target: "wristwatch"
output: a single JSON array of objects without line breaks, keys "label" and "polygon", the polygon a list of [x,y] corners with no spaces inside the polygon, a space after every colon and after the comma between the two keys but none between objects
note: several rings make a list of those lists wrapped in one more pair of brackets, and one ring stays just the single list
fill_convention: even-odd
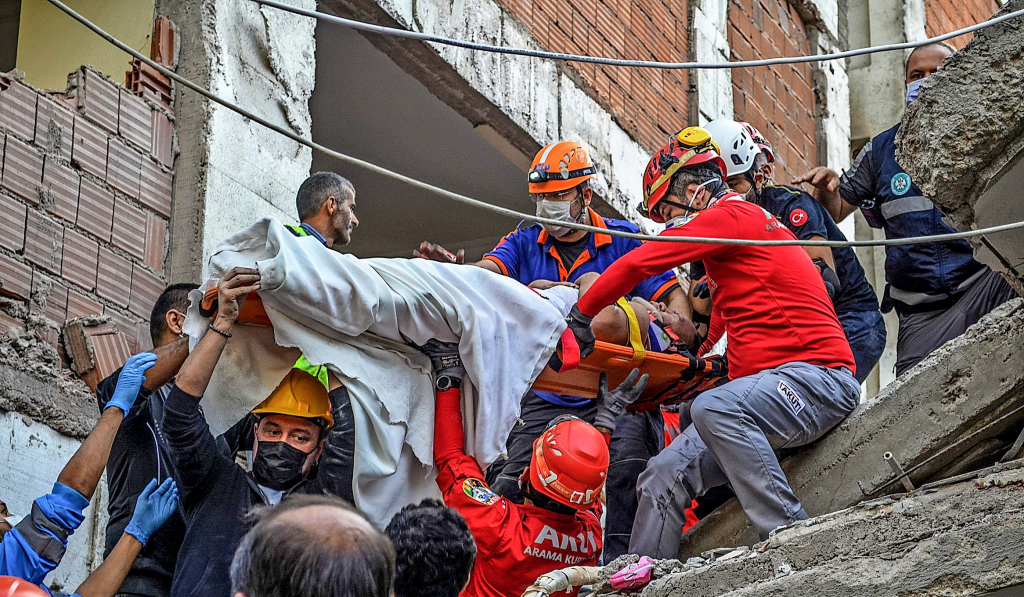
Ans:
[{"label": "wristwatch", "polygon": [[438,376],[435,382],[435,389],[438,391],[445,391],[451,389],[460,389],[462,382],[461,378],[446,375]]}]

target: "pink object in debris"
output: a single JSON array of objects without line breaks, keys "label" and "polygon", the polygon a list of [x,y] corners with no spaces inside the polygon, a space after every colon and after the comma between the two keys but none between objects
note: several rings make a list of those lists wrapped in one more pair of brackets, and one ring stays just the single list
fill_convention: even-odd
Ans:
[{"label": "pink object in debris", "polygon": [[639,561],[626,567],[613,575],[610,579],[610,583],[614,589],[634,589],[642,586],[651,581],[651,574],[654,566],[654,562],[649,556],[642,556]]}]

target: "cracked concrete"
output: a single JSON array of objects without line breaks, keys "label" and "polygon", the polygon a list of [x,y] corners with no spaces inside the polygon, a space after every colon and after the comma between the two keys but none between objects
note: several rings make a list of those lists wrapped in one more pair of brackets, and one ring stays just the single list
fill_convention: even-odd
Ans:
[{"label": "cracked concrete", "polygon": [[[992,426],[993,421],[1024,405],[1024,307],[1024,300],[1015,299],[994,310],[960,337],[949,342],[883,390],[877,397],[867,400],[819,442],[802,449],[782,463],[791,485],[811,517],[853,506],[865,498],[862,488],[873,498],[893,475],[882,454],[890,450],[906,470],[945,449],[945,453],[910,476],[915,485],[938,476],[984,441],[1021,426],[1024,412]],[[680,556],[685,557],[723,546],[752,545],[758,538],[735,499],[711,514],[684,535]],[[959,439],[976,433],[970,441],[956,443]]]},{"label": "cracked concrete", "polygon": [[[1024,461],[1016,461],[926,487],[903,497],[885,497],[776,531],[769,540],[749,548],[713,550],[683,561],[669,560],[658,562],[650,583],[639,592],[640,597],[679,595],[690,597],[743,597],[754,596],[817,597],[821,595],[841,595],[845,597],[972,596],[1024,584]],[[609,575],[638,557],[626,555],[609,565],[594,588],[597,595],[616,594],[606,580]]]}]

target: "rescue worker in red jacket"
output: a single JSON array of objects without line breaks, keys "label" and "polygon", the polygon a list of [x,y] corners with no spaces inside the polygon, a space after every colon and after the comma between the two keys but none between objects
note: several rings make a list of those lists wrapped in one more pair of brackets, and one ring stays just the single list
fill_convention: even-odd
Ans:
[{"label": "rescue worker in red jacket", "polygon": [[556,418],[534,443],[532,460],[519,481],[525,498],[522,506],[491,491],[476,460],[465,453],[461,401],[461,384],[464,371],[456,344],[432,340],[419,349],[431,358],[436,378],[436,401],[434,458],[438,473],[437,482],[447,506],[455,509],[466,519],[479,551],[464,597],[519,597],[540,575],[572,565],[596,565],[602,552],[601,507],[600,497],[606,480],[609,457],[607,445],[619,414],[645,390],[648,379],[636,370],[616,390],[608,392],[603,377],[595,426],[569,415]]},{"label": "rescue worker in red jacket", "polygon": [[[690,407],[692,422],[669,446],[649,461],[637,484],[640,502],[631,537],[630,553],[666,559],[677,555],[686,507],[711,488],[729,483],[762,540],[774,529],[808,517],[782,470],[774,450],[805,445],[821,437],[854,409],[860,397],[853,356],[817,268],[800,246],[731,245],[675,242],[649,242],[626,255],[606,270],[574,306],[567,320],[585,358],[594,348],[591,318],[650,272],[698,260],[705,263],[710,293],[728,333],[729,383],[699,394]],[[755,241],[793,240],[795,236],[767,211],[744,200],[724,182],[726,168],[706,130],[690,126],[652,157],[644,176],[644,208],[654,220],[669,225],[661,237],[737,238]]]}]

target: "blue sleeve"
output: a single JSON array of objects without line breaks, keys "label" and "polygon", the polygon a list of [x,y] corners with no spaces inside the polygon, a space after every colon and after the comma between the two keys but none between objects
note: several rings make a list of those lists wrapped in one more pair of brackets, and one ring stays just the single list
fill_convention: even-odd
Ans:
[{"label": "blue sleeve", "polygon": [[41,584],[48,573],[57,567],[64,554],[69,536],[80,526],[84,519],[84,511],[90,501],[72,488],[56,482],[51,493],[36,500],[29,515],[4,536],[0,544],[0,574],[22,578],[37,585]]},{"label": "blue sleeve", "polygon": [[824,218],[831,218],[823,206],[808,194],[800,192],[785,204],[785,213],[780,215],[783,222],[794,234],[798,239],[807,240],[814,236],[819,236],[823,238],[828,238],[828,231]]},{"label": "blue sleeve", "polygon": [[678,285],[678,281],[673,271],[668,271],[645,280],[641,282],[634,287],[633,294],[649,301],[661,301],[666,293]]},{"label": "blue sleeve", "polygon": [[523,253],[522,245],[525,235],[522,230],[516,229],[504,237],[493,250],[487,253],[483,258],[493,261],[498,264],[502,271],[505,275],[515,279],[520,280],[520,268]]},{"label": "blue sleeve", "polygon": [[868,141],[854,160],[849,170],[842,174],[840,178],[839,193],[843,200],[852,205],[860,207],[869,225],[875,228],[882,228],[884,224],[884,219],[881,215],[875,193],[875,187],[878,175],[874,163],[872,145],[873,141]]}]

